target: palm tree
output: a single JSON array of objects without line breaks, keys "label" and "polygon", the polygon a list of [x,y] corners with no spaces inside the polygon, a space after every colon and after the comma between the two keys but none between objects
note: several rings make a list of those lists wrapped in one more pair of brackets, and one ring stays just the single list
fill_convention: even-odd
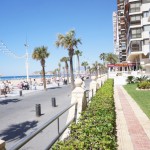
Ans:
[{"label": "palm tree", "polygon": [[59,68],[58,72],[59,70],[59,78],[61,75],[61,63],[58,63],[58,68],[59,66],[58,70]]},{"label": "palm tree", "polygon": [[83,66],[85,71],[85,75],[86,73],[86,67],[88,66],[88,62],[87,61],[83,61],[85,62],[82,62],[81,66]]},{"label": "palm tree", "polygon": [[98,74],[98,69],[99,63],[96,61],[93,65],[93,70],[95,73],[97,78]]},{"label": "palm tree", "polygon": [[67,76],[67,83],[69,83],[69,71],[68,70],[69,66],[68,65],[69,57],[63,57],[63,59],[62,57],[60,61],[65,63],[66,72]]},{"label": "palm tree", "polygon": [[77,56],[78,62],[78,77],[80,73],[80,63],[79,56],[82,56],[82,51],[77,50],[73,53]]},{"label": "palm tree", "polygon": [[35,48],[33,54],[32,53],[32,58],[38,61],[39,60],[41,64],[42,68],[42,74],[43,78],[44,88],[46,91],[46,87],[45,72],[45,59],[49,57],[50,53],[47,52],[47,47],[42,46],[40,47]]},{"label": "palm tree", "polygon": [[91,76],[92,70],[90,66],[87,67],[89,74],[90,72],[90,78]]},{"label": "palm tree", "polygon": [[99,57],[101,61],[102,60],[103,60],[103,64],[104,64],[106,57],[106,53],[101,53]]},{"label": "palm tree", "polygon": [[111,64],[116,64],[118,61],[118,56],[112,53],[108,53],[106,56],[106,61],[107,61]]},{"label": "palm tree", "polygon": [[63,74],[65,78],[65,67],[62,67],[63,71]]},{"label": "palm tree", "polygon": [[102,66],[104,66],[100,63],[96,64],[98,65],[98,74],[101,75],[102,71]]},{"label": "palm tree", "polygon": [[58,37],[58,38],[56,42],[56,46],[59,47],[61,46],[62,47],[68,50],[69,59],[70,63],[70,67],[71,81],[72,89],[76,88],[75,87],[74,80],[73,67],[73,63],[74,47],[76,47],[76,49],[79,42],[81,45],[81,41],[80,39],[76,39],[75,36],[75,32],[74,30],[70,30],[67,34],[66,32],[66,35],[59,34]]}]

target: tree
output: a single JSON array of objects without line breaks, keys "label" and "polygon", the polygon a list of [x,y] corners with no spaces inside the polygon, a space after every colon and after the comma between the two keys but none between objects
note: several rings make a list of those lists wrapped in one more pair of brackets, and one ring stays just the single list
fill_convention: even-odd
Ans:
[{"label": "tree", "polygon": [[98,68],[99,64],[96,60],[95,63],[93,65],[93,70],[95,73],[97,78],[98,74]]},{"label": "tree", "polygon": [[91,76],[92,70],[90,66],[87,67],[87,68],[90,75],[91,78]]},{"label": "tree", "polygon": [[101,61],[102,59],[103,61],[103,65],[104,63],[106,58],[106,54],[105,53],[101,53],[99,57]]},{"label": "tree", "polygon": [[118,61],[118,56],[112,53],[108,53],[106,56],[106,61],[110,63],[111,64],[116,64]]},{"label": "tree", "polygon": [[88,62],[87,61],[83,61],[85,62],[82,62],[81,66],[83,66],[85,71],[85,75],[86,73],[86,67],[88,66]]},{"label": "tree", "polygon": [[98,65],[98,74],[101,75],[102,74],[102,70],[103,66],[101,63],[96,64]]},{"label": "tree", "polygon": [[63,47],[63,48],[68,50],[69,59],[70,63],[70,67],[71,81],[72,89],[76,88],[75,87],[74,80],[73,67],[73,63],[74,47],[78,48],[77,47],[80,42],[81,45],[81,41],[80,39],[76,39],[75,36],[75,32],[74,30],[70,30],[67,34],[66,32],[66,35],[60,34],[59,33],[58,38],[55,44],[56,44],[56,47],[61,47],[59,46]]},{"label": "tree", "polygon": [[46,91],[46,87],[45,72],[45,59],[49,57],[50,53],[47,52],[47,47],[42,46],[40,47],[35,48],[33,54],[32,53],[32,58],[38,61],[40,61],[42,68],[42,72],[43,80],[44,88]]},{"label": "tree", "polygon": [[63,74],[65,78],[65,67],[62,67],[63,71]]},{"label": "tree", "polygon": [[58,71],[60,72],[58,73],[60,78],[61,74],[61,63],[58,63],[58,65],[59,69],[58,67],[59,70]]},{"label": "tree", "polygon": [[80,73],[80,63],[79,56],[82,56],[82,51],[77,50],[73,53],[77,56],[78,62],[78,77]]},{"label": "tree", "polygon": [[66,72],[67,76],[67,84],[69,81],[69,71],[68,70],[69,66],[68,65],[69,57],[63,57],[63,59],[62,57],[60,61],[65,63]]}]

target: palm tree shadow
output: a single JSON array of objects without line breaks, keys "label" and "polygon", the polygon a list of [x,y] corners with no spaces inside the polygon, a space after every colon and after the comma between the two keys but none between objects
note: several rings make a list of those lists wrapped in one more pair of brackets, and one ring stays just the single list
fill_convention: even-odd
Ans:
[{"label": "palm tree shadow", "polygon": [[16,103],[22,100],[16,99],[7,99],[5,100],[0,101],[0,105],[6,105],[10,103]]},{"label": "palm tree shadow", "polygon": [[30,129],[31,129],[37,126],[38,121],[28,121],[21,123],[12,125],[7,129],[2,131],[0,134],[0,137],[3,137],[2,140],[9,142],[16,140],[18,140],[24,138],[26,136],[26,132]]}]

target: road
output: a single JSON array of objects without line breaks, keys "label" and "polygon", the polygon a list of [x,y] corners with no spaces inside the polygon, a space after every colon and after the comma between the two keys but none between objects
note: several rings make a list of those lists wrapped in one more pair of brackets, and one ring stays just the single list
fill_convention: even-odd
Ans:
[{"label": "road", "polygon": [[[20,140],[26,136],[27,135],[36,130],[38,127],[46,122],[55,115],[59,112],[65,108],[70,105],[71,94],[71,90],[70,85],[66,86],[58,87],[47,89],[47,91],[36,91],[36,92],[24,95],[21,97],[11,97],[4,100],[0,100],[0,139],[2,139],[6,141],[6,148],[9,149]],[[52,140],[53,137],[57,135],[57,125],[55,121],[54,124],[48,129],[44,131],[47,135],[44,138],[42,134],[34,140],[33,141],[28,147],[24,148],[25,149],[42,149],[42,145],[48,144],[43,142],[36,147],[33,148],[33,144],[37,146],[38,141],[40,142],[42,137],[42,140],[49,141],[46,139]],[[35,112],[35,105],[37,104],[41,104],[41,111],[42,115],[40,117],[36,117]],[[57,107],[52,107],[51,97],[56,97],[56,101]],[[60,122],[62,119],[63,125],[67,114],[60,119]],[[90,81],[86,80],[85,84],[87,89]],[[46,133],[51,133],[49,134]]]}]

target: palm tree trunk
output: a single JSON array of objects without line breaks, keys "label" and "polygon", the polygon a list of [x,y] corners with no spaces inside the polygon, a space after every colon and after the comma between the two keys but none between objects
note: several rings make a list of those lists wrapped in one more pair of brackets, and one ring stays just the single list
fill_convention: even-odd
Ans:
[{"label": "palm tree trunk", "polygon": [[77,56],[78,62],[78,77],[80,73],[80,65],[79,56]]},{"label": "palm tree trunk", "polygon": [[68,66],[67,62],[65,62],[66,66],[66,70],[67,78],[67,83],[69,83],[69,75]]},{"label": "palm tree trunk", "polygon": [[86,66],[84,66],[85,73],[86,75]]},{"label": "palm tree trunk", "polygon": [[46,90],[46,85],[45,72],[45,68],[46,67],[42,66],[42,72],[43,78],[44,90]]},{"label": "palm tree trunk", "polygon": [[74,80],[73,68],[73,64],[72,55],[70,55],[70,67],[71,81],[71,85],[72,91],[75,87]]}]

